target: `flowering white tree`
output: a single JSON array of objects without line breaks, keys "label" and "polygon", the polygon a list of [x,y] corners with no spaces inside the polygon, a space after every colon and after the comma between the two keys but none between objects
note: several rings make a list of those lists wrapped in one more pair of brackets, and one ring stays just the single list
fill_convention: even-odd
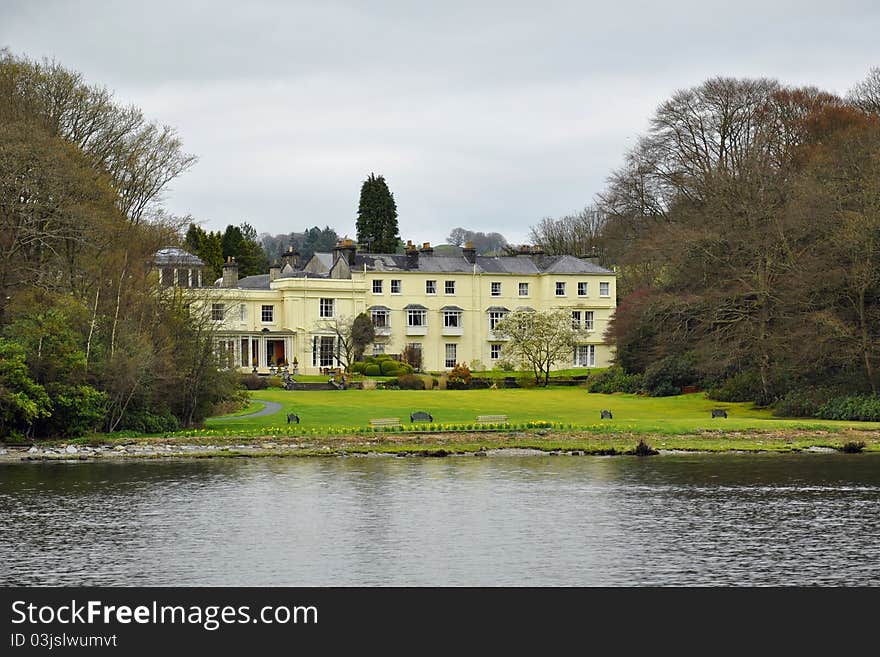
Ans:
[{"label": "flowering white tree", "polygon": [[536,384],[540,384],[542,377],[545,387],[549,382],[550,371],[554,364],[571,360],[574,349],[579,340],[579,331],[573,327],[570,312],[562,310],[544,311],[516,310],[495,325],[494,334],[508,340],[505,353],[520,363],[522,367],[531,369],[534,373]]}]

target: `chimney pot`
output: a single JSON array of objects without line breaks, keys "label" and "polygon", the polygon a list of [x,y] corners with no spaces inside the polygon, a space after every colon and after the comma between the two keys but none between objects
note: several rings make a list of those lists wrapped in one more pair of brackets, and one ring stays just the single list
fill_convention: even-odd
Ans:
[{"label": "chimney pot", "polygon": [[462,254],[466,261],[470,264],[475,264],[476,254],[476,250],[473,246],[473,243],[469,241],[470,242],[466,242],[465,246],[462,250]]},{"label": "chimney pot", "polygon": [[233,256],[228,256],[226,261],[223,266],[222,281],[221,285],[225,288],[230,288],[237,287],[238,283],[238,266]]}]

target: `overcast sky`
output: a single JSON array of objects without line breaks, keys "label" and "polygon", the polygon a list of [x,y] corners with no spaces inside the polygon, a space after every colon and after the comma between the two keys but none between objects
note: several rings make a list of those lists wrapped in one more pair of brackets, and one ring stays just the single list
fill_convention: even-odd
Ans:
[{"label": "overcast sky", "polygon": [[353,237],[360,184],[371,171],[385,176],[397,202],[402,238],[443,243],[453,227],[502,232],[513,243],[525,242],[529,227],[542,217],[568,214],[589,203],[640,133],[657,105],[676,91],[713,76],[773,77],[790,84],[810,84],[842,94],[880,63],[880,3],[873,1],[806,2],[743,1],[591,2],[445,0],[441,2],[396,1],[112,0],[0,0],[0,45],[35,58],[52,57],[115,91],[118,100],[138,105],[150,117],[174,126],[199,164],[172,183],[164,204],[174,214],[190,214],[211,230],[248,221],[260,232],[282,233],[325,224]]}]

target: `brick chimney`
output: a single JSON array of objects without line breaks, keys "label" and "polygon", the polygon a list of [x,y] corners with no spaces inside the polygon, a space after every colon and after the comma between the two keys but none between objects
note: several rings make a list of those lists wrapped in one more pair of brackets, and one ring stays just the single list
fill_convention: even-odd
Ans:
[{"label": "brick chimney", "polygon": [[539,269],[543,269],[545,252],[543,248],[539,245],[535,245],[531,247],[531,256],[534,263]]},{"label": "brick chimney", "polygon": [[233,256],[228,256],[226,261],[223,265],[222,272],[222,287],[227,288],[233,288],[238,286],[238,266]]},{"label": "brick chimney", "polygon": [[411,240],[408,240],[405,248],[406,258],[406,268],[409,270],[413,270],[418,269],[419,257],[419,252],[416,246],[413,244]]},{"label": "brick chimney", "polygon": [[281,266],[282,268],[288,265],[294,270],[298,270],[300,267],[300,255],[293,245],[290,245],[281,257]]},{"label": "brick chimney", "polygon": [[334,263],[338,257],[345,257],[349,266],[354,266],[355,260],[356,244],[349,238],[345,238],[338,241],[336,245],[333,249]]},{"label": "brick chimney", "polygon": [[431,247],[430,242],[424,242],[422,247],[419,250],[420,253],[424,255],[433,255],[434,249]]},{"label": "brick chimney", "polygon": [[476,250],[473,245],[472,241],[468,241],[465,245],[462,250],[462,254],[467,262],[470,264],[475,264],[476,258]]},{"label": "brick chimney", "polygon": [[280,263],[276,260],[269,268],[269,282],[276,280],[280,275],[281,271],[281,267]]},{"label": "brick chimney", "polygon": [[598,249],[594,246],[586,253],[580,256],[580,259],[597,266],[601,266],[600,261],[601,260],[600,255]]}]

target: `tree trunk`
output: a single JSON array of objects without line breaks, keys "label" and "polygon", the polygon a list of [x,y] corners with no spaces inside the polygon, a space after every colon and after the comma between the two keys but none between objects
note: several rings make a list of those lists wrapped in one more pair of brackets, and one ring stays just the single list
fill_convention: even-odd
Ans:
[{"label": "tree trunk", "polygon": [[865,291],[863,287],[859,292],[859,306],[858,310],[861,333],[862,352],[866,375],[872,391],[874,395],[878,395],[878,389],[874,371],[871,361],[871,344],[866,315],[865,300]]}]

